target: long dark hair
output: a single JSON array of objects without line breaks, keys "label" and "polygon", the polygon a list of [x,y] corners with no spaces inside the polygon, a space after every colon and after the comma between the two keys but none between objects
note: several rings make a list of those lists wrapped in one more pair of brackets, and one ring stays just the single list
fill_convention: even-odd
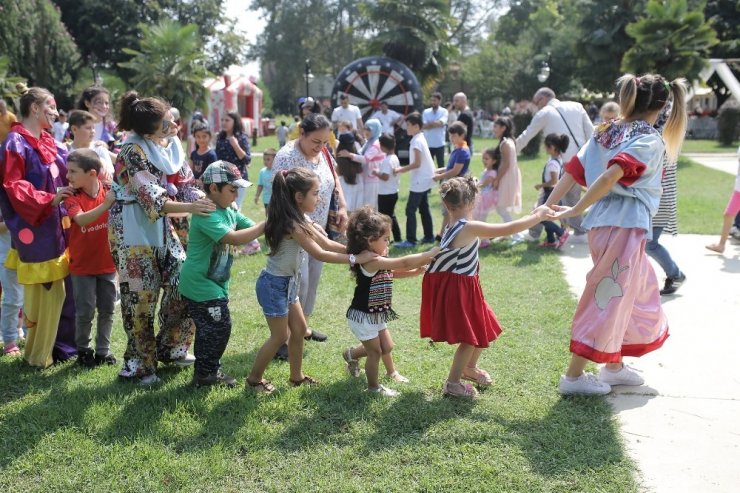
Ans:
[{"label": "long dark hair", "polygon": [[[390,217],[375,210],[369,206],[364,206],[359,209],[355,210],[350,216],[346,234],[347,238],[347,243],[346,250],[348,254],[358,254],[369,249],[369,243],[379,239],[385,234],[391,231],[392,222]],[[360,269],[357,264],[351,269],[355,275]]]},{"label": "long dark hair", "polygon": [[106,94],[110,96],[110,92],[102,86],[94,85],[88,87],[84,89],[76,105],[76,109],[81,110],[89,111],[86,102],[92,103],[92,101],[97,95],[102,93]]},{"label": "long dark hair", "polygon": [[268,213],[264,235],[267,243],[270,248],[270,256],[276,252],[282,239],[291,233],[295,228],[300,227],[306,234],[313,236],[312,226],[306,219],[304,214],[299,207],[295,199],[295,193],[307,194],[318,181],[316,174],[309,170],[302,168],[294,168],[289,170],[279,171],[274,175],[272,196],[268,208]]},{"label": "long dark hair", "polygon": [[508,138],[513,138],[514,129],[514,125],[513,121],[510,117],[504,116],[500,116],[494,121],[494,125],[497,125],[505,127],[505,130],[501,137],[496,149],[501,153],[501,147],[503,142]]},{"label": "long dark hair", "polygon": [[[231,118],[234,123],[233,128],[233,135],[237,136],[245,133],[245,129],[243,123],[239,114],[235,112],[230,112],[226,115]],[[226,139],[226,132],[227,131],[223,130],[219,132],[218,137],[220,139]]]}]

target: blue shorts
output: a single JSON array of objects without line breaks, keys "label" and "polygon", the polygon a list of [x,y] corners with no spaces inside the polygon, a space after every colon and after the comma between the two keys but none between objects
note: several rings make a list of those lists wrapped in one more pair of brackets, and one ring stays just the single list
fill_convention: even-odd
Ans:
[{"label": "blue shorts", "polygon": [[288,311],[289,305],[298,302],[298,294],[299,280],[294,276],[276,276],[264,270],[259,275],[256,285],[256,293],[258,301],[263,310],[265,317],[283,317],[288,315]]}]

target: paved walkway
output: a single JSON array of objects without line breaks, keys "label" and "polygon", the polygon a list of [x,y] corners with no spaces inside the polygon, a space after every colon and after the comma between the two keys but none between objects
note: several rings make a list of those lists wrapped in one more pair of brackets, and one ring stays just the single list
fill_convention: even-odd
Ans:
[{"label": "paved walkway", "polygon": [[[671,335],[662,348],[641,358],[628,358],[627,362],[642,372],[647,384],[639,387],[617,387],[607,398],[614,408],[620,423],[627,450],[639,467],[638,480],[646,492],[692,492],[711,493],[740,491],[740,357],[740,244],[730,241],[723,257],[705,250],[704,245],[717,240],[716,236],[680,235],[661,239],[679,266],[686,272],[688,280],[675,295],[663,297],[664,309],[669,319]],[[591,264],[587,245],[566,245],[564,254],[560,256],[573,295],[580,296]],[[655,265],[659,280],[663,281],[663,271]]]},{"label": "paved walkway", "polygon": [[695,161],[707,167],[735,175],[736,175],[738,167],[738,159],[737,154],[733,153],[683,153],[682,155]]}]

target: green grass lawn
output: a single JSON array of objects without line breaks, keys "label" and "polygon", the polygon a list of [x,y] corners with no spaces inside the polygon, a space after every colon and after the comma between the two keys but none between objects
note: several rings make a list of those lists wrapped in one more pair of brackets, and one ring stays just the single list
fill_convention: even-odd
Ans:
[{"label": "green grass lawn", "polygon": [[[351,297],[353,282],[343,266],[325,266],[313,326],[330,334],[327,344],[306,343],[305,370],[323,382],[318,388],[290,389],[287,363],[271,364],[266,374],[279,388],[274,396],[256,396],[239,389],[197,390],[190,385],[192,370],[160,369],[165,383],[148,391],[117,379],[118,367],[84,371],[69,363],[39,372],[18,361],[0,357],[0,489],[9,491],[335,491],[637,491],[631,462],[625,455],[610,407],[603,398],[559,398],[555,384],[568,359],[569,322],[575,307],[554,252],[542,251],[531,245],[496,244],[482,254],[481,277],[484,291],[506,331],[480,361],[495,377],[495,384],[473,403],[442,399],[440,390],[455,348],[442,344],[431,346],[418,337],[419,278],[396,281],[394,303],[402,318],[390,325],[396,344],[394,354],[398,369],[412,379],[408,385],[391,385],[402,392],[396,399],[375,398],[363,392],[364,380],[347,377],[341,357],[342,349],[355,343],[342,318]],[[225,368],[242,381],[268,332],[254,295],[255,278],[264,264],[264,255],[236,259],[234,263],[231,302],[234,330],[224,360]],[[679,227],[685,233],[716,233],[733,181],[730,176],[681,158],[679,172]],[[525,209],[534,202],[543,158],[521,160]],[[113,351],[120,356],[126,341],[119,320],[114,328]],[[264,214],[247,199],[245,210],[257,220]],[[431,195],[436,229],[440,220],[438,195]],[[477,175],[483,169],[477,155],[472,168]],[[397,209],[403,226],[403,199]]]},{"label": "green grass lawn", "polygon": [[[420,278],[396,281],[394,303],[402,319],[389,325],[396,343],[394,354],[398,369],[412,380],[408,385],[391,385],[402,393],[395,399],[378,398],[364,393],[364,378],[352,379],[345,373],[341,351],[356,342],[343,321],[354,284],[345,267],[330,265],[324,271],[312,326],[331,335],[328,343],[306,343],[305,371],[323,382],[318,388],[289,388],[287,363],[272,364],[265,374],[279,389],[273,396],[256,396],[242,389],[196,389],[190,385],[193,370],[159,369],[164,383],[147,391],[117,379],[118,366],[83,371],[70,362],[40,372],[10,358],[0,358],[0,491],[344,491],[629,492],[637,490],[631,461],[626,457],[610,407],[604,398],[560,398],[556,383],[568,360],[569,323],[575,307],[554,252],[527,245],[496,244],[482,254],[481,276],[484,292],[506,331],[483,356],[480,365],[489,370],[496,381],[475,403],[442,398],[440,389],[448,371],[454,347],[443,344],[430,345],[418,336]],[[265,261],[263,254],[237,259],[233,267],[231,305],[234,328],[223,362],[226,370],[243,381],[268,330],[254,295],[255,280]],[[536,160],[522,162],[526,205],[535,201],[534,185],[543,163]],[[120,357],[126,340],[119,320],[114,328],[112,349]],[[435,229],[440,224],[439,197],[433,194]],[[247,198],[248,210],[257,220],[263,215]],[[477,175],[482,170],[479,157],[473,167]],[[403,216],[404,201],[396,209]]]},{"label": "green grass lawn", "polygon": [[724,146],[715,140],[692,140],[688,139],[683,142],[681,153],[736,153],[738,142],[730,146]]}]

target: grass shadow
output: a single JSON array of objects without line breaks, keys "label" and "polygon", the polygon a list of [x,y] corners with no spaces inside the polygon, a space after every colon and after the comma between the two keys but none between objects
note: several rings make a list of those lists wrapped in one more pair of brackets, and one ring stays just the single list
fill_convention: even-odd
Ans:
[{"label": "grass shadow", "polygon": [[[623,463],[625,459],[621,438],[609,403],[603,398],[574,396],[560,398],[541,419],[505,420],[498,418],[499,424],[505,428],[509,439],[518,445],[525,455],[533,470],[539,474],[551,478],[567,476],[573,474],[590,474],[595,470],[600,470],[612,464]],[[589,452],[584,454],[584,447],[589,447]]]}]

